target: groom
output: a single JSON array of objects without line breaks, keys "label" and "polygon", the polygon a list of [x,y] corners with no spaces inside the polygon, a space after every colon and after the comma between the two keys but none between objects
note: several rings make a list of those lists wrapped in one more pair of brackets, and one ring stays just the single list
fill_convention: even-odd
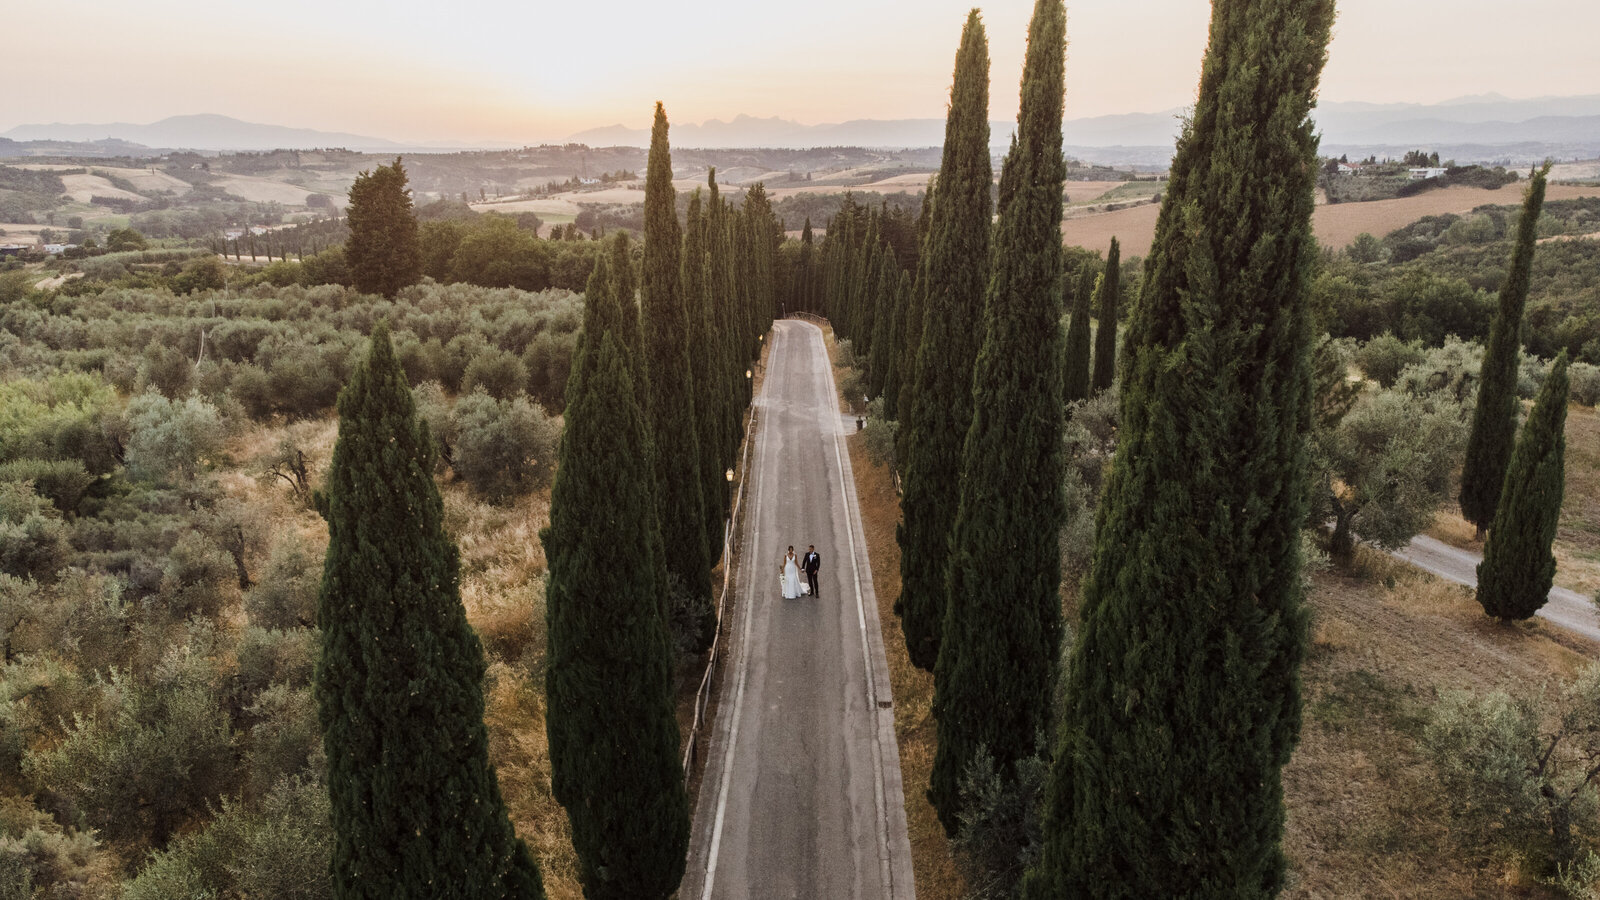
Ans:
[{"label": "groom", "polygon": [[803,559],[802,567],[807,577],[811,596],[816,599],[818,593],[818,575],[821,563],[819,555],[816,551],[814,545],[808,545],[808,550]]}]

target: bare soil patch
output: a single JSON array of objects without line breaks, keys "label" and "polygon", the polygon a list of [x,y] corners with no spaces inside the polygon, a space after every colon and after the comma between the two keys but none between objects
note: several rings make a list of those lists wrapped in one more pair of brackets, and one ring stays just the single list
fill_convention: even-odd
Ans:
[{"label": "bare soil patch", "polygon": [[1418,745],[1430,708],[1441,692],[1454,689],[1501,690],[1523,696],[1571,675],[1600,649],[1542,621],[1503,627],[1483,615],[1469,589],[1439,581],[1375,552],[1362,551],[1358,572],[1318,574],[1309,600],[1313,612],[1312,651],[1304,670],[1305,716],[1300,745],[1283,775],[1289,816],[1284,840],[1293,875],[1285,897],[1540,898],[1555,896],[1543,888],[1523,882],[1515,860],[1463,853],[1451,839],[1449,818],[1430,764]]},{"label": "bare soil patch", "polygon": [[302,207],[306,205],[306,198],[312,191],[302,186],[264,178],[236,175],[231,175],[217,185],[231,194],[252,202],[277,202],[285,206]]},{"label": "bare soil patch", "polygon": [[[1317,240],[1324,246],[1339,248],[1346,246],[1364,231],[1379,237],[1428,215],[1463,214],[1483,205],[1515,205],[1522,201],[1521,187],[1510,185],[1498,190],[1464,187],[1452,187],[1427,192],[1413,197],[1390,200],[1317,206],[1312,217]],[[1105,252],[1112,236],[1118,236],[1124,257],[1148,255],[1160,207],[1146,205],[1112,212],[1064,220],[1062,231],[1066,244]],[[1600,196],[1600,186],[1550,184],[1547,190],[1547,201]],[[1069,181],[1066,192],[1072,196],[1072,185]]]}]

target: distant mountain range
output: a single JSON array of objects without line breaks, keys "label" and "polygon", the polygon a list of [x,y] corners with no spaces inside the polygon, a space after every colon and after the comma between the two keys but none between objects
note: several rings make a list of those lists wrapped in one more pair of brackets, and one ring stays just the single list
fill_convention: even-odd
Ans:
[{"label": "distant mountain range", "polygon": [[116,139],[154,148],[224,151],[264,151],[282,149],[340,148],[363,151],[385,151],[406,149],[405,145],[380,138],[247,122],[217,114],[172,116],[146,125],[126,123],[96,124],[24,124],[11,129],[0,136],[15,141],[58,141],[89,142]]},{"label": "distant mountain range", "polygon": [[[1566,158],[1600,156],[1600,95],[1514,100],[1490,93],[1433,104],[1326,102],[1314,112],[1323,135],[1323,149],[1362,155],[1390,155],[1398,148],[1425,148],[1466,161],[1500,159],[1519,163],[1548,156]],[[342,147],[350,150],[384,152],[464,149],[468,145],[447,143],[424,146],[375,137],[245,122],[222,115],[186,115],[150,123],[20,125],[0,135],[14,141],[130,142],[148,147],[222,151]],[[846,146],[886,148],[931,147],[943,143],[943,119],[857,120],[811,126],[783,118],[740,115],[730,120],[674,124],[671,143],[679,148],[792,148]],[[1064,123],[1065,142],[1073,154],[1092,161],[1165,162],[1180,129],[1185,109],[1070,119]],[[648,147],[648,129],[614,125],[578,132],[566,140],[593,146]],[[1013,122],[991,122],[991,145],[999,152],[1009,143]],[[481,149],[500,149],[509,145],[485,144]]]}]

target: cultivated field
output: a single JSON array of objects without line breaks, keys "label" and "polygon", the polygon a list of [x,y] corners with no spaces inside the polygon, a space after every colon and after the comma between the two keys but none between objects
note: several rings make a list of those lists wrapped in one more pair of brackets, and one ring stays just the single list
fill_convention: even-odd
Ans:
[{"label": "cultivated field", "polygon": [[[1379,237],[1428,215],[1463,214],[1483,205],[1510,205],[1520,203],[1522,194],[1519,185],[1510,185],[1498,190],[1464,187],[1453,187],[1430,191],[1414,197],[1378,201],[1317,206],[1313,221],[1318,240],[1325,246],[1345,247],[1364,231]],[[1105,252],[1113,235],[1119,239],[1124,257],[1147,255],[1152,241],[1159,209],[1152,204],[1118,211],[1068,219],[1063,224],[1063,235],[1068,244]],[[1600,185],[1587,186],[1551,184],[1547,190],[1547,202],[1600,196]]]},{"label": "cultivated field", "polygon": [[107,197],[139,202],[145,199],[139,194],[117,188],[104,177],[90,174],[73,174],[60,176],[67,194],[76,201],[88,204],[93,196]]},{"label": "cultivated field", "polygon": [[286,206],[300,207],[305,205],[308,194],[313,192],[305,187],[271,179],[239,175],[230,175],[224,180],[217,182],[217,186],[231,194],[252,202],[276,202]]}]

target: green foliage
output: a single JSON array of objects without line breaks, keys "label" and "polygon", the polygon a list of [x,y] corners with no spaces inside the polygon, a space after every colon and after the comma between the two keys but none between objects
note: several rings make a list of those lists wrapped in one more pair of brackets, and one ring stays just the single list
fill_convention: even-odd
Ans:
[{"label": "green foliage", "polygon": [[326,754],[333,832],[331,871],[334,897],[432,897],[441,882],[470,897],[542,897],[537,868],[507,819],[495,774],[488,762],[482,686],[485,664],[480,641],[467,623],[459,592],[459,550],[443,531],[443,506],[431,475],[433,449],[426,427],[416,420],[411,394],[382,324],[373,333],[371,350],[339,397],[340,427],[323,503],[330,535],[318,611],[323,647],[314,682]]},{"label": "green foliage", "polygon": [[1565,426],[1568,401],[1567,359],[1564,353],[1557,361],[1517,442],[1505,473],[1499,504],[1492,520],[1482,562],[1477,567],[1477,598],[1487,614],[1503,620],[1529,619],[1547,600],[1556,565],[1551,549],[1560,519],[1565,480]]},{"label": "green foliage", "polygon": [[1063,290],[1070,291],[1071,320],[1065,333],[1063,399],[1069,403],[1085,400],[1090,396],[1092,381],[1091,372],[1092,354],[1090,312],[1096,278],[1093,267],[1085,260],[1075,278],[1069,275],[1062,278]]},{"label": "green foliage", "polygon": [[1460,502],[1463,516],[1481,531],[1489,527],[1496,512],[1512,453],[1519,407],[1516,391],[1517,370],[1521,345],[1520,335],[1531,276],[1531,266],[1537,239],[1537,222],[1544,198],[1547,167],[1535,175],[1526,196],[1507,281],[1500,293],[1498,309],[1486,346],[1476,405],[1461,480]]},{"label": "green foliage", "polygon": [[479,389],[496,400],[507,401],[520,397],[524,392],[528,383],[528,369],[516,355],[498,348],[486,347],[472,358],[463,373],[461,381],[461,392],[468,395]]},{"label": "green foliage", "polygon": [[473,283],[489,287],[511,287],[531,291],[543,290],[549,286],[548,264],[541,244],[535,236],[518,228],[513,220],[495,216],[461,238],[451,260],[449,274],[451,280]]},{"label": "green foliage", "polygon": [[334,896],[328,876],[329,847],[333,837],[329,822],[329,805],[326,787],[318,780],[287,779],[274,785],[258,806],[224,800],[218,816],[206,828],[175,843],[171,849],[154,854],[135,878],[124,887],[123,900],[161,900],[236,897],[270,897],[285,900],[320,900]]},{"label": "green foliage", "polygon": [[154,393],[144,393],[130,400],[127,410],[129,436],[126,452],[126,462],[130,473],[137,477],[158,481],[181,482],[193,480],[212,455],[220,450],[223,436],[222,419],[214,406],[198,398],[175,401]]},{"label": "green foliage", "polygon": [[550,649],[546,672],[552,791],[568,813],[585,896],[592,898],[666,898],[676,891],[684,870],[689,821],[673,704],[673,686],[661,572],[661,540],[654,534],[656,502],[648,430],[636,398],[625,347],[611,330],[585,334],[578,372],[569,389],[565,429],[551,502],[551,525],[540,534],[550,566],[546,598]]},{"label": "green foliage", "polygon": [[980,746],[988,749],[1005,781],[1016,779],[1019,762],[1033,753],[1039,734],[1049,734],[1061,629],[1059,532],[1067,514],[1062,493],[1064,409],[1062,394],[1061,218],[1064,175],[1062,137],[1066,13],[1062,0],[1037,0],[1030,23],[1017,132],[1003,166],[991,272],[982,322],[983,343],[973,370],[972,417],[961,459],[958,514],[950,534],[945,615],[934,679],[938,743],[927,792],[947,833],[954,834],[959,824],[960,780]]},{"label": "green foliage", "polygon": [[1559,876],[1558,865],[1570,867],[1594,851],[1583,823],[1591,821],[1600,805],[1595,789],[1593,761],[1600,752],[1595,740],[1600,731],[1600,668],[1590,665],[1556,693],[1541,690],[1530,699],[1517,699],[1499,691],[1479,696],[1458,690],[1442,695],[1424,732],[1422,741],[1441,784],[1440,796],[1449,804],[1453,818],[1451,834],[1468,847],[1500,845],[1531,857],[1534,869]]},{"label": "green foliage", "polygon": [[954,847],[968,887],[966,897],[976,900],[1005,900],[1015,897],[1025,871],[1037,863],[1041,846],[1041,809],[1045,785],[1049,774],[1048,751],[1042,740],[1038,753],[1017,762],[1015,778],[1004,778],[986,748],[979,747],[961,781],[962,811]]},{"label": "green foliage", "polygon": [[667,122],[663,107],[657,103],[646,182],[644,256],[641,283],[641,321],[650,323],[643,331],[644,367],[649,379],[649,401],[644,410],[650,428],[660,528],[668,549],[665,566],[695,596],[711,596],[711,590],[701,453],[715,451],[700,447],[696,403],[698,387],[690,365],[690,338],[693,332],[681,285],[681,229],[676,215]]},{"label": "green foliage", "polygon": [[1417,394],[1390,389],[1363,395],[1337,423],[1313,431],[1312,449],[1313,469],[1312,522],[1334,521],[1331,555],[1342,564],[1351,563],[1356,539],[1386,550],[1398,549],[1431,525],[1440,506],[1448,496],[1466,435],[1465,409],[1447,393]]},{"label": "green foliage", "polygon": [[1309,223],[1315,200],[1316,140],[1310,116],[1335,13],[1329,0],[1217,0],[1196,105],[1178,145],[1141,291],[1130,317],[1121,366],[1123,416],[1117,452],[1099,511],[1096,556],[1082,589],[1080,630],[1067,667],[1066,699],[1047,797],[1044,854],[1023,885],[1025,897],[1272,897],[1284,886],[1282,769],[1296,743],[1300,722],[1299,668],[1306,648],[1300,534],[1307,512],[1312,393],[1309,287],[1316,250]]},{"label": "green foliage", "polygon": [[451,464],[456,473],[484,495],[496,499],[517,496],[549,484],[560,434],[559,425],[545,414],[542,409],[520,396],[511,400],[499,400],[479,391],[458,399],[454,411],[456,434]]},{"label": "green foliage", "polygon": [[413,208],[405,170],[398,156],[393,164],[362,172],[350,187],[346,217],[350,233],[344,252],[354,286],[362,292],[393,298],[400,289],[419,281],[422,266],[417,219]]},{"label": "green foliage", "polygon": [[[901,552],[901,592],[895,603],[912,663],[931,672],[937,662],[943,625],[949,543],[960,497],[951,488],[960,476],[963,444],[972,419],[972,376],[983,334],[980,325],[988,276],[992,190],[988,116],[989,58],[987,37],[979,13],[973,9],[965,23],[957,55],[935,202],[929,214],[917,282],[922,294],[915,302],[923,321],[909,323],[908,334],[922,335],[912,372],[906,381],[900,415],[904,436],[902,520],[895,533]],[[828,243],[833,244],[835,232],[830,224]]]},{"label": "green foliage", "polygon": [[29,482],[0,482],[0,573],[17,577],[50,580],[66,563],[71,550],[66,527],[60,520],[60,513],[43,498],[34,492]]},{"label": "green foliage", "polygon": [[0,483],[29,482],[38,494],[47,499],[63,514],[75,513],[86,491],[97,480],[86,471],[81,459],[56,460],[21,459],[0,464]]},{"label": "green foliage", "polygon": [[1424,362],[1428,356],[1419,341],[1403,341],[1391,333],[1385,333],[1361,345],[1355,352],[1353,361],[1362,371],[1366,377],[1377,382],[1383,389],[1394,386],[1402,371],[1409,367]]},{"label": "green foliage", "polygon": [[1113,237],[1108,254],[1103,276],[1096,289],[1095,301],[1096,330],[1092,389],[1096,394],[1110,387],[1116,376],[1117,332],[1120,298],[1120,280],[1121,268],[1120,247],[1117,239]]},{"label": "green foliage", "polygon": [[168,652],[146,683],[122,672],[113,672],[104,686],[103,711],[76,716],[62,743],[26,754],[22,766],[34,789],[62,821],[81,821],[113,841],[149,840],[157,846],[236,786],[233,782],[234,735],[227,715],[217,701],[224,676],[216,662],[184,646]]}]

